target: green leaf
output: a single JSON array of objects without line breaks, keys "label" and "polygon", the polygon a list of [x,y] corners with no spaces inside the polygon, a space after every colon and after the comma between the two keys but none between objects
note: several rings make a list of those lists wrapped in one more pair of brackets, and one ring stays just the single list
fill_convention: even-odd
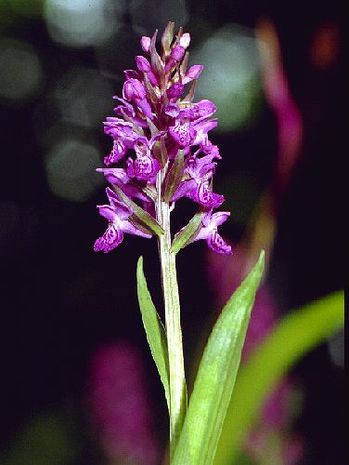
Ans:
[{"label": "green leaf", "polygon": [[[31,465],[63,465],[76,463],[80,445],[77,437],[74,437],[75,430],[71,428],[70,418],[64,418],[61,413],[50,412],[46,412],[30,420],[23,430],[16,434],[11,444],[4,451],[4,455],[0,455],[0,461],[1,465],[18,465],[22,464]],[[76,429],[78,425],[73,425]]]},{"label": "green leaf", "polygon": [[[160,224],[147,212],[140,207],[127,196],[119,187],[114,185],[113,188],[118,196],[133,212],[133,214],[130,218],[131,223],[135,221],[133,220],[138,220],[140,222],[140,226],[143,225],[143,230],[149,232],[158,236],[164,234],[164,231]],[[132,219],[132,216],[136,217]]]},{"label": "green leaf", "polygon": [[142,319],[151,353],[159,373],[165,392],[168,407],[169,409],[169,378],[168,355],[167,342],[163,325],[152,300],[143,271],[143,257],[140,257],[137,264],[137,289],[138,299],[142,317]]},{"label": "green leaf", "polygon": [[178,154],[175,158],[174,162],[168,172],[164,181],[163,196],[163,201],[169,202],[176,191],[182,179],[184,170],[184,150],[179,150]]},{"label": "green leaf", "polygon": [[245,365],[241,366],[225,421],[218,447],[214,465],[239,465],[238,456],[242,442],[258,417],[261,409],[268,395],[290,368],[306,353],[331,336],[343,326],[344,320],[344,292],[337,292],[320,299],[295,310],[283,318],[274,330],[258,348]]},{"label": "green leaf", "polygon": [[165,29],[161,39],[161,43],[166,56],[167,55],[169,54],[171,45],[174,37],[174,27],[175,23],[173,21],[169,21]]},{"label": "green leaf", "polygon": [[200,363],[184,424],[174,456],[172,465],[211,465],[213,460],[224,420],[234,386],[237,372],[240,362],[241,352],[256,292],[261,279],[264,266],[264,252],[262,252],[257,263],[247,277],[226,304],[211,333]]},{"label": "green leaf", "polygon": [[165,166],[168,159],[168,155],[165,142],[165,138],[161,136],[161,139],[155,142],[154,146],[153,147],[153,152],[154,156],[159,162],[162,168]]},{"label": "green leaf", "polygon": [[200,227],[202,218],[204,214],[203,212],[197,212],[192,218],[187,225],[180,230],[175,236],[171,248],[171,252],[175,254],[187,245],[194,239],[198,232]]}]

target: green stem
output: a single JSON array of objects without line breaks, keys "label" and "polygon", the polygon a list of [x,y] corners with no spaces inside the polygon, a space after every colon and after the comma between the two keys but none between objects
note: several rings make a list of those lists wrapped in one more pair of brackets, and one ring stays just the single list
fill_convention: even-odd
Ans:
[{"label": "green stem", "polygon": [[172,454],[182,426],[185,414],[187,399],[187,393],[185,377],[182,337],[180,318],[180,307],[178,287],[175,259],[175,254],[171,253],[170,207],[168,203],[161,200],[161,186],[166,170],[166,166],[158,175],[157,181],[159,196],[157,203],[157,219],[164,229],[165,233],[159,237],[159,250],[163,295],[165,311],[165,320],[169,361],[170,393],[170,448]]}]

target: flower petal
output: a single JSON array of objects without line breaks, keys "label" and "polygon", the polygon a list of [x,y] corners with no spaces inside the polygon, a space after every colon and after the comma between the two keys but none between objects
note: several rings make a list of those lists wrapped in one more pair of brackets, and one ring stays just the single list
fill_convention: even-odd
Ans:
[{"label": "flower petal", "polygon": [[115,216],[113,220],[115,223],[115,219],[116,215],[119,219],[123,220],[128,218],[132,213],[132,212],[128,206],[126,205],[121,201],[119,199],[114,191],[112,191],[108,186],[106,189],[106,193],[109,201],[114,212],[115,212]]},{"label": "flower petal", "polygon": [[121,139],[117,139],[113,141],[113,146],[111,152],[103,159],[105,166],[109,166],[116,163],[122,159],[126,153],[127,149]]},{"label": "flower petal", "polygon": [[93,247],[95,252],[102,251],[106,254],[118,246],[122,241],[124,237],[124,233],[113,224],[109,224],[108,228],[102,236],[96,240]]},{"label": "flower petal", "polygon": [[230,255],[232,252],[232,247],[224,241],[224,240],[217,231],[213,231],[209,236],[207,240],[208,245],[214,252],[225,255]]},{"label": "flower petal", "polygon": [[109,205],[97,205],[98,211],[99,209],[99,214],[108,220],[108,221],[113,222],[115,218],[116,215],[114,209]]},{"label": "flower petal", "polygon": [[210,208],[210,209],[219,207],[224,201],[224,196],[213,192],[210,189],[207,182],[203,182],[199,184],[196,194],[196,196],[195,200],[199,203],[206,208]]},{"label": "flower petal", "polygon": [[146,238],[151,238],[153,234],[147,233],[139,229],[129,221],[123,221],[120,226],[123,232],[130,234],[135,235]]},{"label": "flower petal", "polygon": [[189,68],[184,77],[182,80],[183,84],[186,84],[194,80],[198,79],[204,67],[202,66],[204,65],[194,65]]},{"label": "flower petal", "polygon": [[142,181],[152,181],[160,169],[160,165],[157,160],[147,155],[138,156],[134,161],[130,157],[127,161],[127,173],[130,177],[135,178]]},{"label": "flower petal", "polygon": [[147,36],[142,36],[141,39],[141,46],[144,52],[149,52],[151,42],[151,38]]},{"label": "flower petal", "polygon": [[169,133],[171,136],[178,144],[182,148],[187,147],[193,144],[193,142],[197,134],[195,130],[189,122],[182,122],[178,119],[174,126],[169,126]]}]

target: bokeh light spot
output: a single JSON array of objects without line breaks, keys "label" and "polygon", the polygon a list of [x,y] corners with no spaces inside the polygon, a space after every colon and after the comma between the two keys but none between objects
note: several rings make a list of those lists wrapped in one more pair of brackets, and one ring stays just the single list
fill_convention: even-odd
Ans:
[{"label": "bokeh light spot", "polygon": [[12,100],[19,100],[33,96],[39,90],[43,75],[38,55],[31,45],[22,41],[7,38],[0,40],[0,97]]},{"label": "bokeh light spot", "polygon": [[107,79],[103,77],[100,73],[94,70],[81,67],[73,67],[57,81],[54,93],[54,99],[63,120],[63,121],[84,127],[93,127],[97,125],[111,109],[114,103],[111,97],[113,93],[112,87]]},{"label": "bokeh light spot", "polygon": [[262,94],[262,90],[259,70],[260,68],[256,40],[248,29],[235,25],[229,25],[219,30],[209,38],[197,49],[192,52],[191,63],[205,63],[205,69],[199,80],[196,96],[197,99],[207,98],[211,99],[216,103],[218,110],[219,125],[217,130],[222,131],[236,130],[246,126],[253,120],[258,113],[259,107],[258,103]]},{"label": "bokeh light spot", "polygon": [[46,162],[46,170],[48,182],[51,190],[57,196],[71,201],[82,202],[86,200],[92,196],[98,186],[102,185],[104,181],[103,177],[95,171],[96,167],[100,164],[99,156],[99,152],[96,146],[72,138],[58,141],[53,147],[49,153]]},{"label": "bokeh light spot", "polygon": [[109,0],[45,0],[44,14],[49,32],[53,40],[68,46],[79,47],[99,45],[105,42],[115,33],[119,26],[119,21],[124,12],[125,2],[121,0],[112,2]]}]

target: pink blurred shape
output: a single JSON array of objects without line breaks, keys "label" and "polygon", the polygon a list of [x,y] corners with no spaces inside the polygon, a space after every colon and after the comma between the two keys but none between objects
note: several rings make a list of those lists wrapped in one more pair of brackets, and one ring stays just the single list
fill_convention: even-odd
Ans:
[{"label": "pink blurred shape", "polygon": [[146,382],[140,355],[137,350],[128,343],[123,342],[108,345],[100,348],[92,358],[90,372],[90,387],[89,396],[92,421],[97,432],[103,449],[107,458],[113,463],[131,463],[135,465],[153,465],[159,463],[159,449],[152,433],[152,415],[145,390]]},{"label": "pink blurred shape", "polygon": [[[270,394],[264,404],[258,421],[253,430],[249,435],[245,444],[245,452],[258,463],[273,465],[296,465],[302,457],[303,449],[302,441],[292,434],[291,428],[295,413],[295,408],[297,399],[295,395],[296,391],[294,383],[286,376]],[[242,243],[231,247],[235,250],[233,256],[224,256],[215,254],[210,251],[207,252],[206,270],[211,288],[215,298],[217,308],[221,308],[240,284],[247,272],[251,259],[251,250]],[[252,353],[256,351],[265,338],[273,329],[278,320],[280,311],[267,284],[263,282],[257,293],[247,333],[242,355],[242,363],[246,362]]]},{"label": "pink blurred shape", "polygon": [[278,128],[278,152],[277,161],[275,169],[275,180],[277,193],[283,192],[287,186],[294,167],[298,159],[302,141],[303,124],[301,114],[291,94],[287,77],[284,70],[281,55],[281,49],[277,33],[275,27],[271,21],[267,19],[263,19],[258,22],[256,29],[256,33],[260,47],[260,52],[263,86],[265,95],[268,102],[274,111],[276,116]]}]

